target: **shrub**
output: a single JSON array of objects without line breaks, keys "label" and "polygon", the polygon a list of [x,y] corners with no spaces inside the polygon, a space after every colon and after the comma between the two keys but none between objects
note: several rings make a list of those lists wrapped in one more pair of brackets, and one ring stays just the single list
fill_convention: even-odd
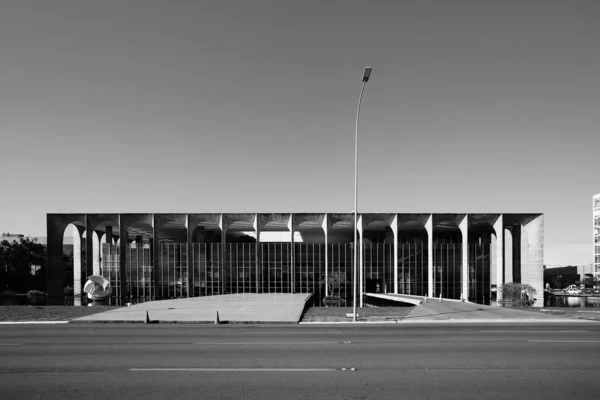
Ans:
[{"label": "shrub", "polygon": [[514,307],[527,307],[532,305],[536,300],[533,296],[535,295],[536,291],[531,285],[511,282],[502,285],[501,289],[503,302],[506,304],[508,303]]}]

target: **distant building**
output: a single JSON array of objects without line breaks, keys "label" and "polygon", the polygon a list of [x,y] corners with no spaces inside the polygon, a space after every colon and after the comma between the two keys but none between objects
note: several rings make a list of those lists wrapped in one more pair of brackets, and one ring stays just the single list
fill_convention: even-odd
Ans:
[{"label": "distant building", "polygon": [[593,264],[589,264],[587,265],[576,265],[560,266],[552,265],[544,266],[544,285],[549,284],[552,289],[562,289],[579,282],[583,282],[586,277],[592,277]]},{"label": "distant building", "polygon": [[593,272],[596,276],[600,275],[600,193],[593,196],[593,255],[593,266],[594,264]]}]

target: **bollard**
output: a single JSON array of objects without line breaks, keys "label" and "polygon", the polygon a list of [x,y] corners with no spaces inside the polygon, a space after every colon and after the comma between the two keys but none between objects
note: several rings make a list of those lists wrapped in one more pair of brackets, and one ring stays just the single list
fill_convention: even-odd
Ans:
[{"label": "bollard", "polygon": [[151,322],[151,320],[150,320],[148,311],[146,311],[146,315],[145,322],[146,324],[150,324]]},{"label": "bollard", "polygon": [[220,324],[220,320],[218,310],[217,310],[214,324]]},{"label": "bollard", "polygon": [[442,295],[440,294],[439,298],[439,302],[442,302]]}]

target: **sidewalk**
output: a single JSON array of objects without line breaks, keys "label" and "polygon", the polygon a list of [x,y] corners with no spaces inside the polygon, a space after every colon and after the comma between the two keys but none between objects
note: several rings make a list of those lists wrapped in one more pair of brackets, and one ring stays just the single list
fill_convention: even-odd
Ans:
[{"label": "sidewalk", "polygon": [[520,309],[481,305],[467,302],[449,301],[440,301],[436,299],[429,299],[428,302],[422,304],[416,307],[404,318],[403,322],[411,323],[418,322],[438,322],[442,321],[449,322],[545,322],[590,322],[579,319],[545,314],[541,312],[521,310]]}]

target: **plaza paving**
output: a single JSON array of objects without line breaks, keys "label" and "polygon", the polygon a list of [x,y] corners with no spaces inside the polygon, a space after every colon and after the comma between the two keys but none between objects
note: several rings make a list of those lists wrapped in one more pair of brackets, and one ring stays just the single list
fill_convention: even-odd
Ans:
[{"label": "plaza paving", "polygon": [[147,314],[151,322],[210,323],[214,323],[218,312],[220,323],[299,323],[305,304],[313,294],[235,294],[190,298],[154,301],[142,303],[72,320],[72,322],[145,322]]},{"label": "plaza paving", "polygon": [[[218,315],[220,323],[300,323],[306,303],[312,294],[237,294],[168,300],[148,302],[120,308],[75,319],[70,322],[146,322],[148,318],[151,322],[174,323],[215,323]],[[586,322],[581,319],[562,317],[541,312],[481,305],[472,303],[445,299],[423,298],[422,302],[407,313],[398,313],[397,317],[378,316],[368,312],[369,316],[359,314],[358,322],[393,322],[398,323],[457,322],[505,322]],[[306,323],[350,322],[352,318],[343,317],[311,321]]]}]

